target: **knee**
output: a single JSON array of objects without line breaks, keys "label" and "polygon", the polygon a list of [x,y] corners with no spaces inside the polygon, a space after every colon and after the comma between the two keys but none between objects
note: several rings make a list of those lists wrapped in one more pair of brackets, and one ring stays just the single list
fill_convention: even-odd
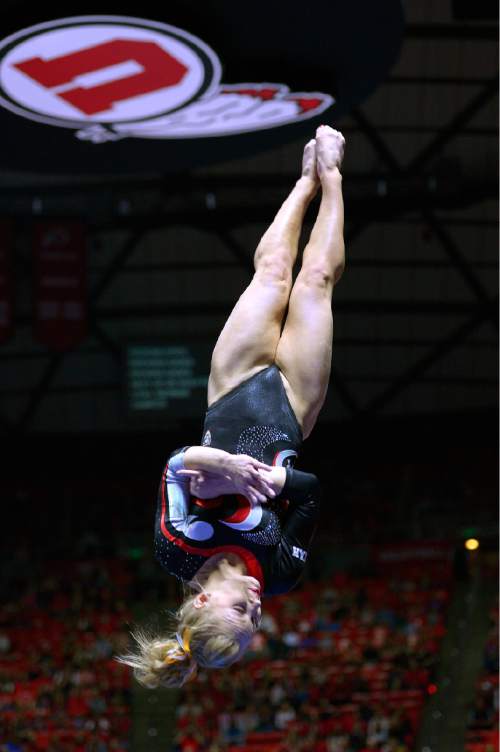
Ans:
[{"label": "knee", "polygon": [[276,284],[285,288],[290,287],[292,278],[292,271],[290,261],[285,255],[277,252],[270,254],[264,253],[259,256],[257,251],[255,263],[257,276],[263,281]]},{"label": "knee", "polygon": [[342,272],[340,268],[321,265],[311,265],[303,267],[297,280],[296,284],[298,283],[311,290],[321,292],[323,291],[330,292],[336,282],[339,279]]},{"label": "knee", "polygon": [[309,264],[302,267],[300,274],[300,278],[306,286],[320,290],[324,289],[329,290],[335,286],[340,279],[345,269],[345,256],[343,256],[333,263],[315,263]]}]

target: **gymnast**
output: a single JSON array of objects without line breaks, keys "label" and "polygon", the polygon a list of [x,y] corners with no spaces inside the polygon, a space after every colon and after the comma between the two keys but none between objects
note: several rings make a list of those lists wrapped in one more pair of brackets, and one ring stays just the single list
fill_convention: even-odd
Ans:
[{"label": "gymnast", "polygon": [[[170,454],[160,485],[155,526],[155,554],[161,565],[184,583],[184,601],[172,617],[172,633],[154,635],[141,628],[132,633],[138,650],[116,659],[133,667],[136,679],[145,687],[178,687],[195,676],[197,667],[222,668],[241,659],[261,621],[261,597],[289,592],[301,575],[319,518],[320,490],[316,476],[292,468],[302,441],[310,435],[326,396],[331,366],[333,326],[331,301],[333,288],[344,270],[343,209],[340,168],[344,150],[344,136],[328,126],[319,126],[315,137],[305,145],[301,176],[258,245],[254,258],[255,274],[229,316],[213,351],[208,387],[208,404],[201,445],[181,448]],[[318,215],[303,255],[301,268],[292,287],[292,275],[305,211],[320,187],[321,199]]]}]

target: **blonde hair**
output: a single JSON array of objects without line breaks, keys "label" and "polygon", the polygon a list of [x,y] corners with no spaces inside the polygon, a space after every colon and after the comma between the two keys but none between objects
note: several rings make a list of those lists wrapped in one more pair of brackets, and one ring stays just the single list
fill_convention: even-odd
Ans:
[{"label": "blonde hair", "polygon": [[[204,591],[203,585],[195,579],[186,586],[195,591],[187,595],[178,610],[171,613],[172,629],[165,635],[155,634],[155,630],[139,627],[130,632],[136,643],[136,652],[114,657],[118,662],[132,667],[134,676],[142,686],[152,689],[162,686],[172,688],[181,686],[195,678],[198,666],[209,668],[220,668],[227,667],[241,658],[249,643],[253,632],[244,630],[230,619],[222,617],[210,608],[195,608],[194,602],[199,592]],[[224,566],[220,568],[227,574],[230,570]]]}]

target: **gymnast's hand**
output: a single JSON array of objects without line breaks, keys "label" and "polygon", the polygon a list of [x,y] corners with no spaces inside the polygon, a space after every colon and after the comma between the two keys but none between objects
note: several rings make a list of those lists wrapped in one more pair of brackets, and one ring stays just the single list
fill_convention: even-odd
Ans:
[{"label": "gymnast's hand", "polygon": [[224,459],[223,465],[216,472],[206,470],[188,469],[177,472],[190,478],[190,493],[201,498],[206,499],[225,494],[240,494],[246,497],[253,503],[264,502],[276,495],[274,488],[268,477],[262,474],[262,471],[272,471],[271,467],[247,455],[228,455]]},{"label": "gymnast's hand", "polygon": [[203,470],[182,470],[177,473],[189,477],[190,481],[190,494],[201,499],[211,499],[218,496],[231,494],[235,493],[234,485],[228,477],[219,473]]}]

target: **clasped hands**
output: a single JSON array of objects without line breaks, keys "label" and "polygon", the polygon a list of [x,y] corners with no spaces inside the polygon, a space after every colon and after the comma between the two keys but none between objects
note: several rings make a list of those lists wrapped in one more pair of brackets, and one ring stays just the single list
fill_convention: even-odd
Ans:
[{"label": "clasped hands", "polygon": [[178,470],[178,474],[190,478],[190,494],[202,499],[209,499],[221,495],[240,494],[246,497],[252,503],[265,502],[270,498],[274,498],[283,486],[286,478],[285,468],[269,466],[247,455],[228,455],[221,467],[215,471],[191,469]]}]

